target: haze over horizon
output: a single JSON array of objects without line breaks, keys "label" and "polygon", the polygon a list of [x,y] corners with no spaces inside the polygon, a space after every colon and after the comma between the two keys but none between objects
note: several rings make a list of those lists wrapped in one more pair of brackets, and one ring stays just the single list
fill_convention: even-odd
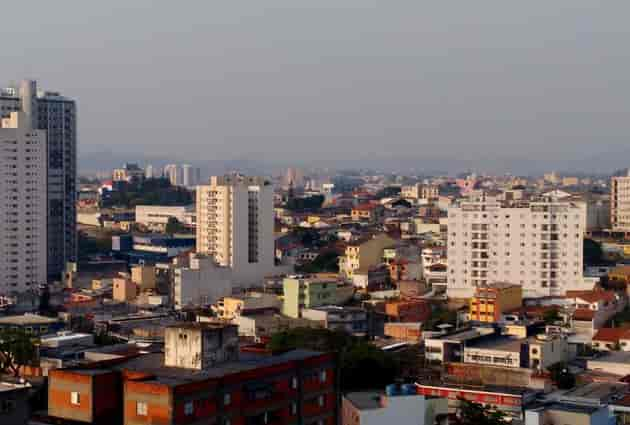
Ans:
[{"label": "haze over horizon", "polygon": [[630,157],[628,115],[630,111],[630,59],[627,55],[629,3],[605,4],[576,0],[572,1],[509,3],[499,1],[455,3],[416,1],[379,2],[364,0],[322,1],[306,6],[290,0],[270,0],[252,3],[220,2],[189,4],[114,0],[95,4],[77,1],[39,3],[36,14],[27,2],[10,3],[1,31],[6,42],[0,54],[0,85],[24,78],[36,78],[41,88],[59,91],[79,100],[79,152],[86,157],[100,152],[131,153],[185,160],[315,161],[342,160],[452,159],[489,164],[498,160],[569,164],[573,161],[597,168],[617,167]]}]

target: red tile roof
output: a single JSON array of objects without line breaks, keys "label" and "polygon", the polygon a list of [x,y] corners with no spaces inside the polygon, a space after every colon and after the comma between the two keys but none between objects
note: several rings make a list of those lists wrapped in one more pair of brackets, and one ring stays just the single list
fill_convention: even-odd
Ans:
[{"label": "red tile roof", "polygon": [[593,336],[592,341],[600,341],[611,342],[618,343],[619,339],[626,338],[630,335],[630,328],[626,327],[620,328],[602,328]]},{"label": "red tile roof", "polygon": [[566,296],[568,298],[574,298],[583,300],[589,303],[595,303],[599,301],[611,302],[616,299],[616,295],[613,291],[593,290],[591,291],[567,291]]}]

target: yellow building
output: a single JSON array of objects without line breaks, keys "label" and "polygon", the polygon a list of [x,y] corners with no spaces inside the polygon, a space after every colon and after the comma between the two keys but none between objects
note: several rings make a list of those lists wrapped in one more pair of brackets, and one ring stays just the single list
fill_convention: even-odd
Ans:
[{"label": "yellow building", "polygon": [[359,221],[376,222],[381,217],[383,212],[383,208],[381,205],[371,204],[363,204],[355,207],[351,210],[351,217],[353,221]]},{"label": "yellow building", "polygon": [[355,271],[361,268],[368,269],[377,265],[383,262],[383,255],[384,249],[395,244],[395,240],[383,233],[375,236],[370,239],[355,242],[350,244],[346,247],[345,254],[339,261],[340,268],[340,272],[350,279],[352,278]]},{"label": "yellow building", "polygon": [[502,314],[518,309],[522,306],[522,286],[513,284],[497,282],[486,286],[482,286],[477,288],[474,296],[470,299],[469,310],[470,320],[491,323],[501,320]]},{"label": "yellow building", "polygon": [[151,266],[139,265],[131,268],[131,279],[141,290],[154,289],[156,286],[156,276],[155,267]]},{"label": "yellow building", "polygon": [[113,299],[117,301],[126,302],[134,300],[137,296],[137,289],[136,284],[127,278],[113,278]]}]

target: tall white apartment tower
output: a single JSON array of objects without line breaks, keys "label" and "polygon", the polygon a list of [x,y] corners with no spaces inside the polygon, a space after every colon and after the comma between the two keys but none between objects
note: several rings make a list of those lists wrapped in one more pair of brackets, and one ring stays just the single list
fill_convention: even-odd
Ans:
[{"label": "tall white apartment tower", "polygon": [[75,101],[63,96],[56,92],[39,91],[35,81],[25,80],[18,86],[0,89],[0,117],[6,117],[13,111],[22,111],[35,129],[47,131],[47,182],[48,186],[47,199],[47,276],[52,279],[60,279],[67,262],[75,262],[77,258],[76,205],[76,185],[77,117]]},{"label": "tall white apartment tower", "polygon": [[196,195],[197,221],[196,235],[197,253],[212,256],[218,265],[231,268],[234,284],[250,284],[259,281],[267,274],[272,273],[275,267],[274,250],[273,186],[270,181],[262,177],[247,177],[239,175],[212,176],[209,185],[197,186]]},{"label": "tall white apartment tower", "polygon": [[181,186],[183,178],[182,173],[182,169],[179,165],[175,164],[169,164],[164,167],[163,172],[164,175],[169,181],[172,186]]},{"label": "tall white apartment tower", "polygon": [[39,285],[47,284],[47,233],[46,229],[47,219],[47,151],[46,132],[42,130],[34,130],[30,118],[26,113],[12,111],[8,118],[0,118],[0,193],[2,197],[0,204],[0,295],[5,296],[37,290]]},{"label": "tall white apartment tower", "polygon": [[611,223],[613,231],[630,232],[630,170],[628,170],[627,176],[616,177],[612,177],[611,184]]},{"label": "tall white apartment tower", "polygon": [[473,193],[470,198],[448,208],[448,267],[447,296],[455,298],[466,298],[472,296],[476,287],[496,282],[507,282],[522,285],[524,297],[538,297],[564,294],[567,289],[586,289],[583,274],[583,236],[586,225],[586,204],[548,198],[526,201],[499,201],[482,193]]},{"label": "tall white apartment tower", "polygon": [[192,187],[200,183],[200,169],[189,164],[183,164],[182,167],[182,185],[186,187]]}]

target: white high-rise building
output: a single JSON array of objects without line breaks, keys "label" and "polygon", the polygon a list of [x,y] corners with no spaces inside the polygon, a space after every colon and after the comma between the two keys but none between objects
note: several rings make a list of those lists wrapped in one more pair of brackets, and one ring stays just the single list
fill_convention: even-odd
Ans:
[{"label": "white high-rise building", "polygon": [[627,176],[616,177],[612,177],[611,184],[611,195],[610,206],[612,230],[620,232],[630,232],[630,170],[628,170]]},{"label": "white high-rise building", "polygon": [[522,285],[524,297],[538,297],[564,294],[568,289],[590,289],[583,279],[583,236],[586,224],[586,204],[548,198],[526,201],[500,201],[483,193],[473,193],[470,198],[450,207],[448,211],[448,266],[447,293],[450,298],[466,298],[472,296],[476,287],[497,282],[507,282]]},{"label": "white high-rise building", "polygon": [[260,283],[265,275],[275,271],[274,248],[273,186],[270,181],[262,177],[248,177],[237,175],[211,177],[209,185],[198,186],[196,192],[197,226],[196,235],[197,253],[212,256],[218,265],[231,268],[235,286]]},{"label": "white high-rise building", "polygon": [[59,280],[68,262],[77,262],[76,204],[77,196],[76,184],[77,168],[76,164],[77,148],[77,117],[75,101],[56,92],[38,91],[36,81],[26,80],[17,86],[0,89],[0,117],[7,117],[11,111],[21,111],[25,113],[35,129],[45,130],[47,134],[47,182],[48,186],[47,199],[47,248],[48,252],[47,271],[49,278]]},{"label": "white high-rise building", "polygon": [[148,164],[145,168],[144,173],[146,179],[150,179],[158,177],[152,164]]},{"label": "white high-rise building", "polygon": [[182,185],[186,187],[191,187],[195,186],[200,183],[200,169],[189,164],[183,164],[182,167]]},{"label": "white high-rise building", "polygon": [[12,111],[8,118],[2,118],[0,122],[0,192],[3,196],[3,200],[0,204],[0,297],[37,290],[39,285],[47,284],[47,150],[46,131],[33,129],[30,117],[23,112]]},{"label": "white high-rise building", "polygon": [[181,186],[183,179],[182,173],[182,169],[179,165],[175,164],[169,164],[164,167],[164,176],[170,181],[171,185],[176,186]]}]

